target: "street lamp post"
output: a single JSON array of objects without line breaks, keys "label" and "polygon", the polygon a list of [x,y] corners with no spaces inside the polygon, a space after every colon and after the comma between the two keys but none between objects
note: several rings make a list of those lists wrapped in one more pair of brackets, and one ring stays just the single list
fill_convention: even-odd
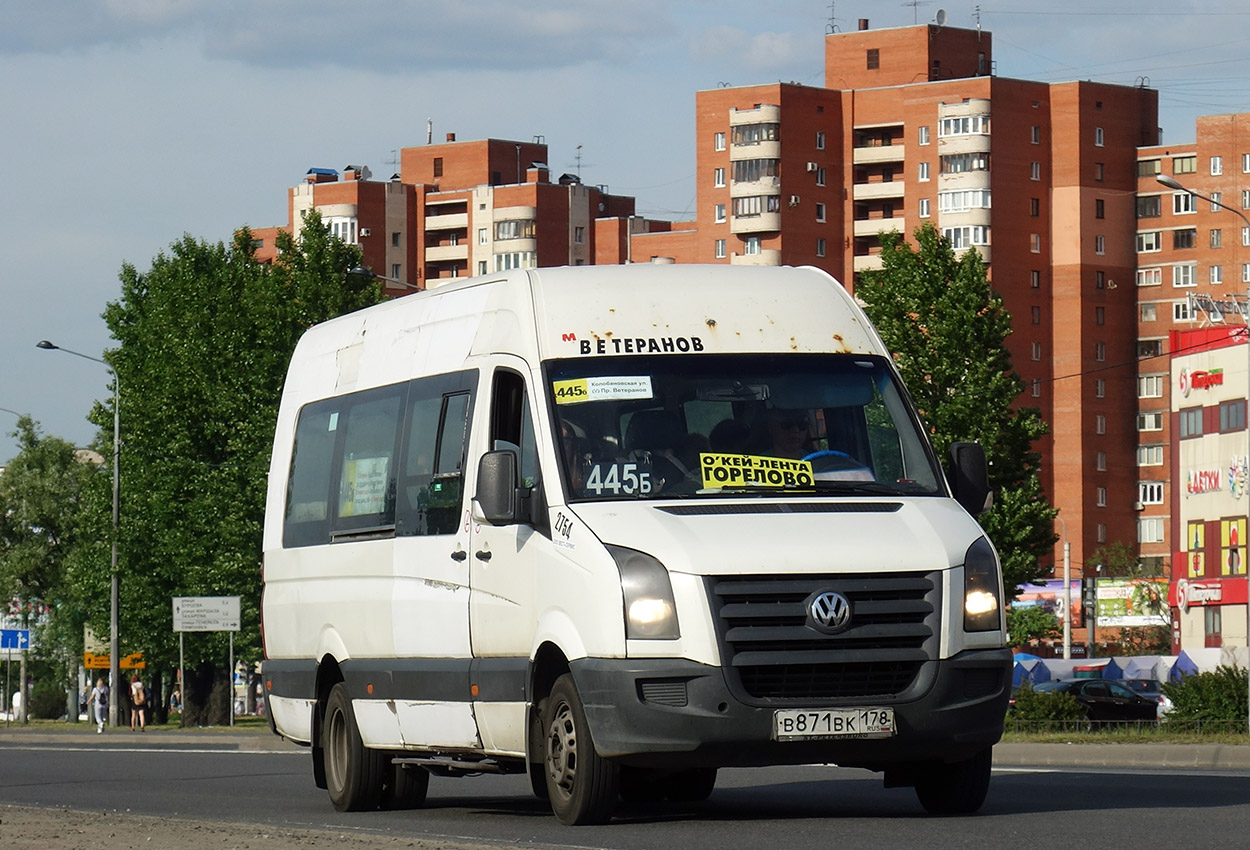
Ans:
[{"label": "street lamp post", "polygon": [[416,291],[423,291],[422,287],[399,279],[378,274],[367,267],[363,265],[358,265],[347,270],[346,274],[354,276],[358,276],[371,278],[379,280]]},{"label": "street lamp post", "polygon": [[1068,661],[1071,657],[1071,629],[1072,623],[1071,606],[1072,602],[1071,595],[1070,544],[1066,530],[1066,523],[1062,517],[1056,514],[1055,518],[1062,526],[1063,550],[1064,615],[1063,620],[1063,659]]},{"label": "street lamp post", "polygon": [[120,479],[119,464],[120,442],[120,382],[116,369],[103,359],[61,347],[47,340],[41,340],[35,346],[45,350],[58,350],[102,364],[111,371],[114,381],[113,414],[112,515],[111,575],[110,594],[110,695],[108,717],[110,727],[119,726],[119,713],[118,709],[121,680],[120,673],[118,542],[119,532],[119,511]]},{"label": "street lamp post", "polygon": [[[1244,302],[1237,304],[1237,310],[1245,325],[1244,335],[1247,351],[1247,394],[1246,417],[1247,452],[1247,470],[1250,477],[1250,289],[1248,289]],[[1194,197],[1208,201],[1213,205],[1237,215],[1242,221],[1248,234],[1250,231],[1250,220],[1243,212],[1212,197],[1195,191],[1185,186],[1172,177],[1162,174],[1156,174],[1157,182],[1173,190],[1185,192]],[[1250,565],[1247,558],[1242,558],[1243,566],[1246,570],[1247,592],[1246,608],[1247,646],[1247,663],[1248,681],[1250,681]],[[1248,523],[1246,536],[1250,537],[1250,501],[1248,501],[1247,512]],[[1250,703],[1248,703],[1247,720],[1247,728],[1250,732]],[[1250,539],[1244,542],[1250,553]],[[1246,488],[1250,492],[1250,480],[1246,481]],[[1250,684],[1248,684],[1248,699],[1250,699]]]}]

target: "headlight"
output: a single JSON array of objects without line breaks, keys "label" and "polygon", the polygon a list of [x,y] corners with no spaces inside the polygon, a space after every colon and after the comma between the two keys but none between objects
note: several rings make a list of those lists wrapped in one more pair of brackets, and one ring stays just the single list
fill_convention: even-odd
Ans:
[{"label": "headlight", "polygon": [[991,631],[999,628],[1003,593],[998,560],[989,541],[982,536],[966,552],[964,567],[964,630],[970,632]]},{"label": "headlight", "polygon": [[630,639],[676,639],[680,637],[670,579],[667,569],[655,558],[639,551],[610,545],[606,547],[618,565],[623,593],[626,637]]}]

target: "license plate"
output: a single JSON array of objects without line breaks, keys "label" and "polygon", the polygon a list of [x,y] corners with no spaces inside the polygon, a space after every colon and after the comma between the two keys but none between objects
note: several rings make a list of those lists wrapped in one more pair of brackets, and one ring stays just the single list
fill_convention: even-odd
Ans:
[{"label": "license plate", "polygon": [[778,741],[813,740],[835,738],[869,738],[892,737],[896,732],[893,709],[886,707],[868,707],[863,708],[807,709],[784,709],[774,711],[773,738]]}]

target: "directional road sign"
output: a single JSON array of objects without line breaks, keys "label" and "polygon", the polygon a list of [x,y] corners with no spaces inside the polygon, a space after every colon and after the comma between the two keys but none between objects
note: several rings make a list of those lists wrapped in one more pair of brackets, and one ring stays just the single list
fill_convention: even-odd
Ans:
[{"label": "directional road sign", "polygon": [[240,597],[173,597],[173,624],[175,632],[194,631],[240,631]]},{"label": "directional road sign", "polygon": [[8,649],[25,650],[29,649],[30,643],[30,631],[23,629],[0,629],[0,649]]}]

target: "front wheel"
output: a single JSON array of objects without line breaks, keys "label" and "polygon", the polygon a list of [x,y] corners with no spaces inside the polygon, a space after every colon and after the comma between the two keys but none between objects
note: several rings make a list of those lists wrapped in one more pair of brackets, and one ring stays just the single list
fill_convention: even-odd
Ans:
[{"label": "front wheel", "polygon": [[972,814],[980,809],[987,795],[991,775],[992,761],[992,748],[986,748],[968,760],[952,763],[939,763],[928,766],[917,779],[915,789],[919,801],[929,814],[940,816]]},{"label": "front wheel", "polygon": [[556,819],[567,825],[601,824],[608,821],[614,809],[618,792],[619,769],[615,763],[601,757],[596,753],[583,707],[571,675],[565,674],[557,679],[545,704],[543,714],[544,744],[543,748],[548,796]]},{"label": "front wheel", "polygon": [[326,785],[332,803],[338,811],[369,811],[377,808],[385,780],[385,771],[388,760],[384,752],[365,748],[360,737],[347,687],[341,682],[333,687],[327,700],[322,739]]}]

